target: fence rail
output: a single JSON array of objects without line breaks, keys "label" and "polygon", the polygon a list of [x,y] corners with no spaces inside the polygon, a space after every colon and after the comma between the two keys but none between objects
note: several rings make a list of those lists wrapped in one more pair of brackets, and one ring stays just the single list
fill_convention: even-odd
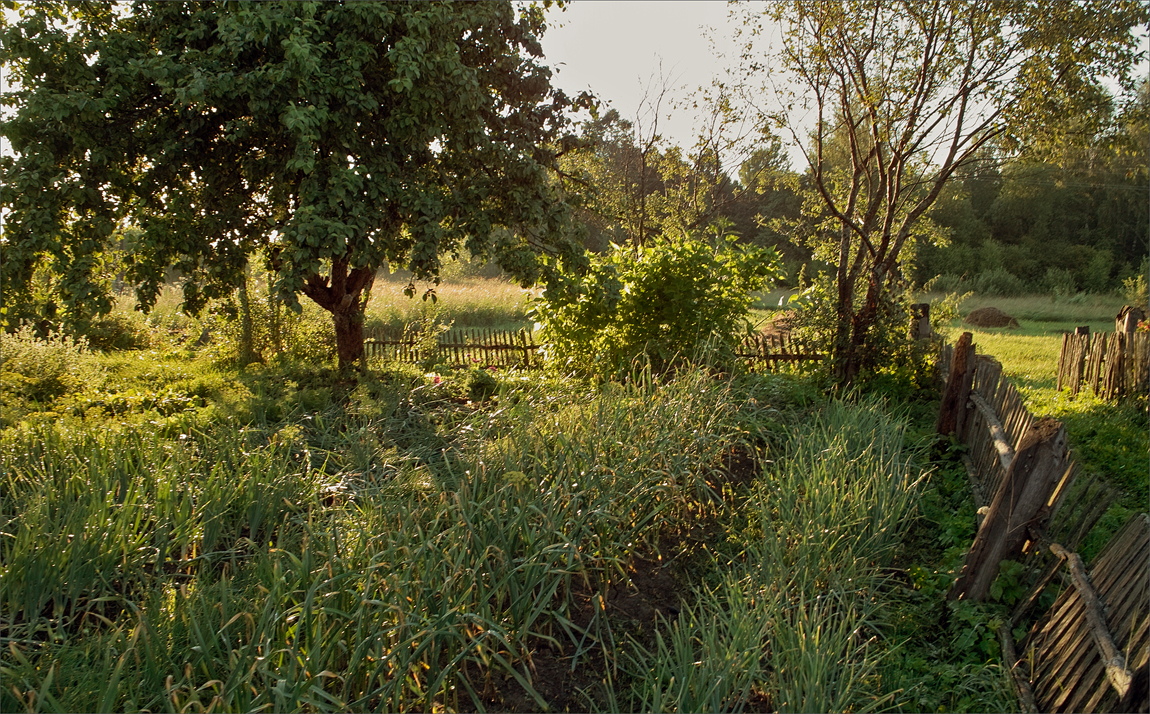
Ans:
[{"label": "fence rail", "polygon": [[1101,398],[1111,399],[1128,394],[1145,394],[1150,387],[1150,333],[1103,333],[1089,334],[1067,334],[1063,336],[1057,375],[1057,390],[1068,389],[1074,395],[1087,388]]},{"label": "fence rail", "polygon": [[738,357],[753,363],[761,363],[772,366],[782,363],[792,363],[796,364],[821,361],[825,357],[812,346],[805,342],[796,340],[785,334],[768,334],[758,333],[746,337],[742,340],[736,353]]},{"label": "fence rail", "polygon": [[[1114,488],[1097,478],[1080,475],[1065,441],[1063,425],[1051,419],[1034,419],[995,359],[975,355],[970,333],[965,333],[955,346],[944,348],[939,363],[948,377],[938,424],[940,433],[950,433],[969,447],[964,459],[978,506],[989,505],[950,597],[983,599],[1002,559],[1014,559],[1026,566],[1020,581],[1030,591],[1017,605],[1008,626],[1000,629],[1004,652],[1016,652],[1009,630],[1025,622],[1044,591],[1051,587],[1064,587],[1054,607],[1028,631],[1021,658],[1010,656],[1021,701],[1032,701],[1040,711],[1145,711],[1150,704],[1144,679],[1122,689],[1113,656],[1103,662],[1106,643],[1123,654],[1126,664],[1141,678],[1150,658],[1150,585],[1150,535],[1145,514],[1138,514],[1110,542],[1091,567],[1070,578],[1065,563],[1079,558],[1074,551],[1117,497]],[[1106,624],[1091,628],[1088,600],[1095,598],[1106,615]]]}]

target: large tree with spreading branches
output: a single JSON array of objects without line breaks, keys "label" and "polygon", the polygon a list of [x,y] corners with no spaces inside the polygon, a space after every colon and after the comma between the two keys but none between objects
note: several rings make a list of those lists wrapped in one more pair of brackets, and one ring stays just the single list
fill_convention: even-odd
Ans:
[{"label": "large tree with spreading branches", "polygon": [[10,82],[3,131],[14,153],[0,164],[0,204],[7,211],[3,247],[3,302],[8,305],[25,297],[38,267],[50,270],[65,313],[80,315],[109,310],[112,298],[99,268],[114,247],[124,254],[123,279],[136,286],[139,304],[150,307],[166,279],[179,275],[185,307],[194,311],[240,284],[249,255],[264,256],[282,298],[294,305],[302,293],[332,314],[341,366],[362,356],[364,304],[377,271],[384,265],[408,267],[418,280],[436,281],[441,255],[464,252],[494,260],[525,282],[539,278],[543,255],[576,260],[578,246],[568,237],[569,214],[551,168],[567,137],[569,111],[590,98],[570,99],[550,85],[551,71],[540,62],[543,7],[505,2],[296,2],[250,3],[188,2],[115,4],[36,2],[19,6],[0,37]]}]

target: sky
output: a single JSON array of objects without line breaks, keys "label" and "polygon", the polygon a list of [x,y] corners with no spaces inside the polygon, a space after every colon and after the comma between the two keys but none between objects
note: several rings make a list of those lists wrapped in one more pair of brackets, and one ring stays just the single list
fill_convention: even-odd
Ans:
[{"label": "sky", "polygon": [[[571,0],[563,10],[552,7],[548,16],[549,26],[541,41],[547,63],[557,71],[552,83],[571,94],[588,89],[627,119],[634,120],[647,87],[660,87],[663,76],[669,80],[674,98],[685,101],[698,87],[710,85],[713,79],[722,77],[727,68],[738,67],[736,33],[739,23],[729,17],[732,7],[724,0]],[[690,109],[660,118],[659,133],[672,142],[686,149],[694,144],[695,115]],[[800,169],[806,164],[797,146],[787,147],[793,168]],[[1143,53],[1150,51],[1150,32],[1140,36]],[[1150,74],[1150,63],[1144,61],[1139,71],[1144,75]]]},{"label": "sky", "polygon": [[[589,89],[628,119],[634,119],[646,87],[661,87],[664,76],[675,90],[669,94],[682,101],[697,87],[710,85],[734,60],[721,60],[715,52],[730,54],[735,50],[734,25],[728,19],[729,5],[721,0],[636,1],[572,0],[563,11],[552,8],[548,14],[549,27],[542,40],[546,61],[557,73],[552,83],[570,94]],[[687,148],[694,143],[692,111],[676,112],[669,121],[661,118],[659,132],[676,144]]]}]

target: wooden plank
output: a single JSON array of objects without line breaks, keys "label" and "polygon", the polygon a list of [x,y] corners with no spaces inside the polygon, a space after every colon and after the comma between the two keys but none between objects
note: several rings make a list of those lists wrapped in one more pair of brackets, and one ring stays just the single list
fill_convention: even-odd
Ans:
[{"label": "wooden plank", "polygon": [[939,416],[936,422],[936,433],[945,436],[962,434],[961,428],[967,400],[971,386],[971,376],[975,368],[973,337],[971,332],[963,332],[956,343],[950,373],[940,406]]},{"label": "wooden plank", "polygon": [[1057,544],[1052,544],[1050,549],[1053,553],[1066,561],[1072,575],[1074,585],[1085,606],[1087,624],[1092,637],[1102,656],[1105,664],[1107,678],[1120,696],[1125,696],[1131,684],[1132,674],[1127,668],[1125,658],[1115,643],[1107,625],[1104,606],[1087,573],[1084,565],[1077,553],[1067,551]]},{"label": "wooden plank", "polygon": [[1057,482],[1064,472],[1066,435],[1062,423],[1053,419],[1042,419],[1025,435],[993,500],[986,518],[978,531],[961,574],[948,594],[948,599],[984,600],[1003,560],[1020,553],[1028,534],[1027,528],[1040,514]]}]

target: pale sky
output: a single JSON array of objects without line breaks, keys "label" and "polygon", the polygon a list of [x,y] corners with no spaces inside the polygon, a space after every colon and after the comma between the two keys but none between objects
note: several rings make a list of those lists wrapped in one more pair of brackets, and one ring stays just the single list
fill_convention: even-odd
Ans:
[{"label": "pale sky", "polygon": [[[542,40],[546,61],[557,73],[552,83],[570,94],[589,89],[627,119],[634,120],[645,87],[651,85],[657,89],[665,76],[674,89],[673,97],[682,100],[698,87],[708,85],[736,60],[732,58],[724,61],[716,57],[712,47],[729,55],[734,51],[734,25],[728,22],[729,5],[721,0],[638,1],[574,0],[562,11],[554,8],[548,12],[549,27]],[[670,122],[660,118],[660,133],[686,149],[694,143],[694,118],[690,109],[676,112]]]}]

